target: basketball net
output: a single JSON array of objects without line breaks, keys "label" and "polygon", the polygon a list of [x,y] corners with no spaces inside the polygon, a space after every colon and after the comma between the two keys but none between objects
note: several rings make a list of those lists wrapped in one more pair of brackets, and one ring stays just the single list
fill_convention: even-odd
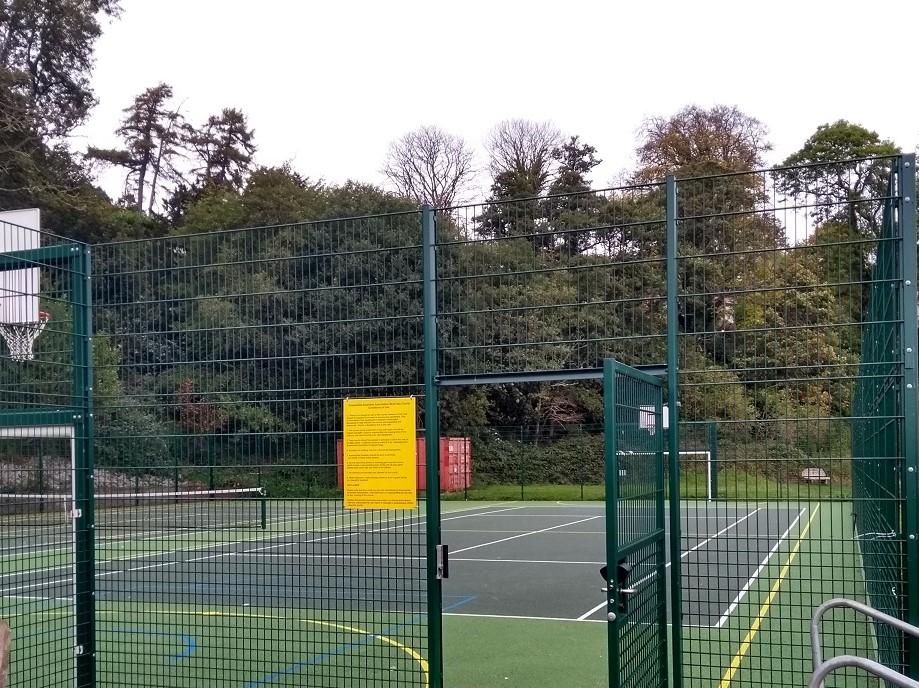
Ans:
[{"label": "basketball net", "polygon": [[50,318],[49,312],[40,312],[38,321],[26,323],[0,323],[0,335],[5,341],[9,350],[11,359],[18,362],[33,360],[34,356],[33,349],[34,342],[42,332]]}]

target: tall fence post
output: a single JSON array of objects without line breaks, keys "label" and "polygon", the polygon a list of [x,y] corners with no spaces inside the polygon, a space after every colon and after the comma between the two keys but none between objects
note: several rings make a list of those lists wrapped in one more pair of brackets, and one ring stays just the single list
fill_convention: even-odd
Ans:
[{"label": "tall fence post", "polygon": [[426,206],[422,208],[423,317],[424,381],[425,401],[426,491],[425,505],[426,509],[428,635],[428,656],[431,688],[443,688],[442,587],[437,564],[437,548],[441,543],[439,410],[438,400],[437,367],[436,234],[435,210]]},{"label": "tall fence post", "polygon": [[82,688],[95,686],[95,567],[94,544],[94,475],[93,396],[93,355],[91,289],[91,255],[88,247],[82,247],[72,264],[72,276],[73,340],[72,344],[73,366],[73,406],[75,413],[73,424],[73,491],[75,506],[73,534],[75,555],[74,564],[74,586],[76,686]]},{"label": "tall fence post", "polygon": [[[919,587],[912,572],[919,571],[919,454],[917,425],[919,376],[917,372],[917,352],[919,348],[919,325],[917,321],[917,230],[915,153],[900,157],[898,175],[901,278],[900,303],[903,330],[901,339],[904,382],[903,398],[903,440],[905,471],[905,511],[907,568],[903,579],[907,584],[906,621],[919,626]],[[919,678],[919,640],[911,637],[907,641],[907,671],[912,678]]]},{"label": "tall fence post", "polygon": [[669,483],[670,591],[672,624],[671,629],[672,676],[674,688],[682,688],[682,617],[681,556],[679,443],[678,367],[679,363],[678,340],[679,320],[678,316],[677,213],[677,188],[675,176],[669,175],[666,180],[666,275],[667,297],[667,377],[669,424],[668,441],[669,463]]},{"label": "tall fence post", "polygon": [[718,471],[719,467],[718,460],[718,427],[716,422],[709,422],[707,425],[707,439],[709,455],[709,473],[708,477],[709,483],[707,487],[709,492],[710,498],[715,501],[718,497]]}]

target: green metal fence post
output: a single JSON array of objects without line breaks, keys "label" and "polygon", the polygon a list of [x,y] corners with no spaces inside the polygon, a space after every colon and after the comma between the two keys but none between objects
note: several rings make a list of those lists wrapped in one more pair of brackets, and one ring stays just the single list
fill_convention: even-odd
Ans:
[{"label": "green metal fence post", "polygon": [[617,364],[615,360],[605,358],[603,365],[604,443],[605,514],[606,518],[606,563],[608,568],[607,613],[608,620],[607,637],[609,672],[609,685],[613,688],[619,688],[621,679],[621,669],[619,641],[619,626],[621,622],[616,618],[618,590],[616,588],[616,572],[619,559],[618,544],[619,469],[618,465],[617,388]]},{"label": "green metal fence post", "polygon": [[669,485],[670,589],[672,628],[671,646],[672,650],[671,672],[674,688],[682,688],[682,619],[681,556],[679,444],[678,367],[679,363],[678,340],[679,321],[678,317],[677,212],[677,187],[675,177],[671,175],[666,178],[666,275],[667,297],[667,377],[669,424],[668,442],[669,462]]},{"label": "green metal fence post", "polygon": [[76,512],[74,529],[75,621],[76,687],[83,688],[95,686],[95,567],[94,544],[94,483],[93,390],[93,360],[90,253],[88,247],[81,247],[72,263],[73,340],[72,344],[73,366],[74,449],[75,469],[73,477],[73,487]]},{"label": "green metal fence post", "polygon": [[44,465],[44,446],[43,442],[40,438],[38,444],[39,451],[36,481],[36,491],[40,494],[45,494]]},{"label": "green metal fence post", "polygon": [[[659,382],[654,399],[655,427],[660,428],[654,437],[653,451],[657,454],[656,461],[655,489],[657,493],[655,500],[656,512],[655,517],[657,529],[662,533],[666,532],[667,524],[665,498],[666,491],[665,470],[666,439],[663,432],[663,384]],[[658,617],[657,622],[662,633],[664,643],[668,643],[666,572],[667,562],[666,541],[663,537],[658,540],[656,549],[657,561],[656,571],[658,580],[656,605],[658,610]],[[667,676],[670,662],[670,654],[666,650],[661,653],[660,676]]]},{"label": "green metal fence post", "polygon": [[425,410],[426,484],[426,523],[428,583],[427,590],[428,618],[428,655],[431,688],[442,688],[443,684],[442,589],[442,583],[437,564],[438,547],[441,543],[439,427],[439,412],[437,378],[437,334],[436,247],[436,222],[434,209],[426,206],[422,209],[423,293],[423,331]]},{"label": "green metal fence post", "polygon": [[708,489],[710,495],[713,500],[718,498],[718,471],[719,467],[718,460],[718,431],[717,424],[713,422],[709,422],[707,427],[708,434],[709,468],[710,472]]},{"label": "green metal fence post", "polygon": [[208,489],[214,490],[216,485],[215,476],[215,439],[213,434],[208,434],[206,441],[207,447],[206,445],[208,468]]},{"label": "green metal fence post", "polygon": [[[520,486],[520,500],[525,501],[525,464],[522,458],[523,454],[521,451],[518,455],[519,466],[518,464],[518,478]],[[520,428],[520,434],[519,444],[522,449],[524,439],[524,433],[522,425]]]},{"label": "green metal fence post", "polygon": [[[907,568],[903,579],[907,584],[906,620],[914,625],[919,624],[919,590],[913,572],[919,571],[919,446],[919,431],[917,425],[919,376],[916,362],[919,351],[919,323],[917,319],[917,231],[915,154],[901,156],[899,164],[899,219],[901,242],[900,258],[902,283],[900,305],[902,317],[902,358],[904,362],[903,425],[903,440],[905,471],[905,512]],[[908,641],[906,662],[910,677],[919,678],[919,641],[911,637]]]}]

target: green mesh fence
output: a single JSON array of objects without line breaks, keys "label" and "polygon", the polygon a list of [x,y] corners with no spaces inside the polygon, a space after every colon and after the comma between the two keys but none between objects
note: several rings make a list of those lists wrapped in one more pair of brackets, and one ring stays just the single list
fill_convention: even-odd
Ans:
[{"label": "green mesh fence", "polygon": [[91,439],[89,346],[86,247],[38,229],[38,213],[23,211],[12,215],[28,227],[0,220],[0,330],[4,337],[0,353],[0,617],[10,625],[13,638],[9,680],[12,686],[89,686],[93,676],[92,591],[93,587],[92,518],[90,457],[87,452]]},{"label": "green mesh fence", "polygon": [[609,626],[610,684],[634,688],[654,688],[667,685],[668,661],[666,571],[665,461],[663,425],[663,393],[661,381],[617,363],[607,363],[604,392],[608,415],[607,482],[609,490],[607,501],[607,560],[610,571],[608,614],[612,614]]},{"label": "green mesh fence", "polygon": [[[670,588],[671,682],[688,686],[802,686],[810,674],[807,627],[813,607],[831,596],[848,596],[919,621],[919,599],[908,571],[917,570],[916,365],[914,157],[906,156],[678,179],[549,197],[494,201],[454,208],[175,236],[94,246],[90,272],[87,248],[52,237],[0,254],[0,275],[38,265],[41,271],[40,304],[51,315],[31,361],[0,360],[0,427],[29,429],[2,436],[3,608],[16,633],[12,685],[115,685],[441,685],[441,609],[447,610],[447,686],[490,685],[506,666],[528,671],[526,680],[591,686],[606,679],[609,657],[591,645],[606,619],[595,564],[603,545],[605,497],[602,367],[609,358],[668,379],[668,405],[680,420],[661,434],[671,505],[666,522]],[[451,437],[472,451],[460,487],[441,482],[454,498],[443,539],[458,552],[447,588],[438,580],[440,504],[433,481],[414,511],[353,511],[342,508],[340,462],[343,399],[364,396],[416,396],[419,411],[418,482]],[[916,649],[869,623],[839,613],[825,624],[826,654],[855,652],[916,673]],[[864,676],[840,674],[832,686],[865,686]]]},{"label": "green mesh fence", "polygon": [[[859,375],[852,402],[852,473],[854,528],[864,566],[867,598],[871,605],[888,614],[904,619],[907,569],[903,528],[905,524],[905,487],[902,483],[904,444],[903,421],[908,409],[903,408],[904,377],[903,334],[900,321],[902,278],[900,231],[896,221],[896,176],[892,172],[882,216],[865,319]],[[900,632],[879,623],[875,630],[880,661],[890,666],[901,667],[904,663],[904,642]]]},{"label": "green mesh fence", "polygon": [[[915,226],[891,231],[892,210],[905,200],[888,179],[904,161],[888,158],[676,181],[681,421],[717,423],[719,500],[713,510],[684,509],[684,531],[703,532],[703,520],[718,520],[717,539],[692,553],[701,540],[684,534],[683,587],[684,671],[688,685],[747,686],[806,685],[811,670],[808,646],[810,613],[819,601],[838,596],[880,604],[887,612],[903,614],[905,563],[900,515],[908,506],[899,481],[908,464],[902,418],[917,412],[904,398],[904,320],[916,306],[902,298],[904,289],[913,294],[901,251],[915,251]],[[892,633],[842,613],[826,626],[828,653],[859,654],[902,669],[906,658]],[[842,673],[830,685],[865,685],[866,677]],[[720,593],[712,591],[715,566]]]},{"label": "green mesh fence", "polygon": [[[98,684],[250,686],[425,686],[429,685],[425,502],[416,511],[344,510],[337,468],[342,432],[342,401],[348,397],[423,396],[420,214],[405,214],[209,233],[99,246],[95,253],[97,492],[138,493],[136,500],[118,497],[115,510],[96,508]],[[100,493],[98,504],[113,501]]]}]

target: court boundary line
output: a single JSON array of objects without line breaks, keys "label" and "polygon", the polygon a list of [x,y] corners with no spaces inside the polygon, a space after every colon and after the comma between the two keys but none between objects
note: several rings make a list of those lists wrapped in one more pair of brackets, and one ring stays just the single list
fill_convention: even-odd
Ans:
[{"label": "court boundary line", "polygon": [[561,524],[543,529],[525,532],[505,538],[478,544],[455,550],[451,553],[454,555],[464,552],[513,540],[550,531],[588,521],[603,518],[603,515],[597,515],[567,523]]},{"label": "court boundary line", "polygon": [[443,616],[496,619],[529,620],[534,621],[547,621],[577,623],[607,623],[607,620],[591,619],[581,619],[561,617],[550,617],[517,615],[510,615],[475,613],[449,612],[451,613],[444,613]]},{"label": "court boundary line", "polygon": [[820,504],[818,503],[807,522],[801,530],[791,551],[788,556],[751,625],[718,685],[718,688],[730,688],[733,679],[739,669],[743,659],[749,650],[764,621],[768,615],[771,605],[779,593],[782,583],[786,578],[815,519],[820,510]]},{"label": "court boundary line", "polygon": [[[139,534],[141,538],[126,538],[122,536],[97,536],[96,541],[105,541],[105,546],[114,546],[139,542],[155,542],[179,538],[185,535],[199,535],[211,532],[236,531],[251,532],[253,527],[235,527],[233,528],[190,528],[179,532],[164,528],[143,530]],[[0,554],[25,550],[18,554],[12,554],[13,557],[29,558],[35,556],[70,552],[69,541],[10,547],[0,547]],[[267,523],[274,526],[293,523],[307,523],[339,518],[355,510],[342,509],[326,515],[296,518],[268,519]],[[444,510],[443,514],[459,513],[502,506],[520,504],[512,499],[482,504],[478,506]],[[264,538],[244,538],[234,542],[249,542],[259,540],[276,539],[276,536]],[[279,498],[273,501],[285,502],[309,500],[301,500]],[[426,511],[424,516],[412,516],[407,520],[414,520],[424,518]],[[511,510],[522,508],[527,505],[511,506]],[[100,528],[97,523],[97,530],[107,531],[106,525]],[[390,522],[394,519],[384,519],[377,523]],[[41,549],[46,544],[52,547]],[[66,522],[59,525],[66,527]]]},{"label": "court boundary line", "polygon": [[[364,555],[338,554],[330,555],[318,553],[314,554],[292,553],[266,553],[252,555],[275,558],[322,559],[326,558],[377,561],[397,560],[408,561],[423,561],[427,558],[423,556],[383,555]],[[602,561],[567,560],[544,560],[511,558],[507,559],[490,558],[457,557],[450,555],[450,562],[458,561],[488,563],[529,564],[593,565],[601,566],[606,563]],[[245,552],[228,555],[229,556],[248,556]]]},{"label": "court boundary line", "polygon": [[762,572],[769,564],[772,559],[778,551],[782,544],[807,511],[805,506],[798,514],[778,540],[770,549],[766,556],[760,563],[757,568],[725,610],[720,616],[718,621],[714,628],[720,629],[728,622],[730,617],[739,606],[742,601],[759,577]]},{"label": "court boundary line", "polygon": [[[164,557],[180,552],[190,552],[212,548],[229,547],[254,542],[277,539],[284,537],[295,537],[298,533],[287,533],[257,539],[253,538],[243,539],[222,543],[207,543],[161,551],[142,552],[111,559],[98,560],[97,564],[106,564],[116,562],[130,561],[147,557]],[[204,557],[152,564],[146,567],[137,567],[133,569],[118,569],[97,571],[96,578],[151,568],[168,566],[243,553],[259,551],[260,547],[240,552],[223,552]],[[501,505],[500,503],[453,510],[445,513],[462,513],[462,516],[448,516],[440,520],[453,520],[479,515],[486,515],[524,507],[518,506],[477,513],[466,513]],[[382,529],[364,530],[317,538],[312,538],[304,542],[315,542],[344,537],[353,537],[364,534],[413,526],[418,523],[409,523]],[[71,568],[71,563],[58,566],[23,570],[0,575],[1,577],[25,576]],[[0,588],[0,595],[7,595],[9,591],[31,589],[45,584],[49,586],[71,580],[68,576],[44,581],[35,585]],[[378,525],[396,520],[391,518],[360,524],[364,526]],[[299,541],[269,546],[271,548],[299,544],[305,541]],[[317,530],[317,532],[329,532],[332,527]],[[414,521],[425,516],[414,516],[408,519]],[[55,596],[47,599],[62,599]]]},{"label": "court boundary line", "polygon": [[[681,553],[680,560],[684,559],[692,553],[698,550],[725,533],[756,514],[764,508],[758,507],[704,540],[698,543],[691,548]],[[578,620],[586,620],[592,615],[604,608],[610,603],[606,600],[578,617]],[[658,574],[656,570],[644,576],[634,584],[638,586],[646,582]],[[664,568],[665,570],[671,566],[672,562],[667,562]],[[713,626],[699,626],[711,628]]]}]

